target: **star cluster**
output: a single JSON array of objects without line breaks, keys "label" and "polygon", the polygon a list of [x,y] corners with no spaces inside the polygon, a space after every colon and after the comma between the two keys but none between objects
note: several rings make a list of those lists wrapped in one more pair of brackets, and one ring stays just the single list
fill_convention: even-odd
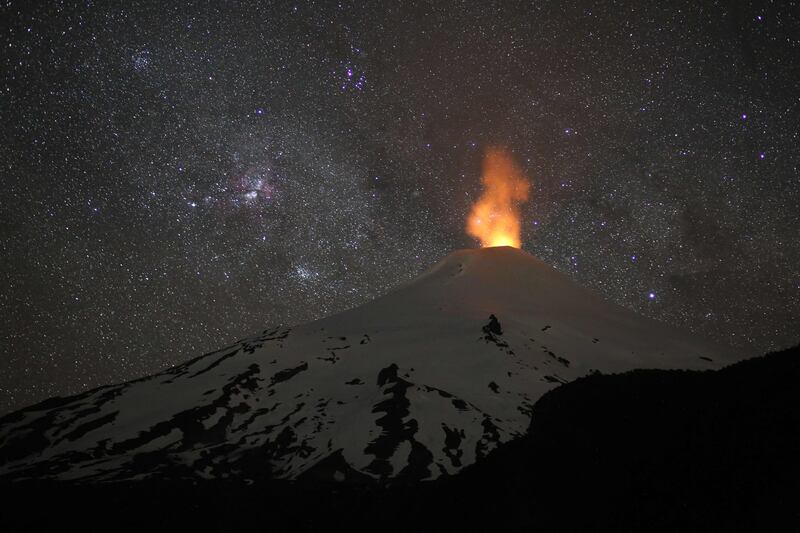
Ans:
[{"label": "star cluster", "polygon": [[524,208],[523,248],[609,299],[644,314],[757,353],[797,343],[800,308],[800,174],[800,9],[796,2],[641,2],[637,1],[449,2],[115,2],[5,0],[0,8],[0,119],[2,123],[0,221],[0,413],[46,398],[154,372],[272,325],[304,322],[360,304],[417,275],[454,249],[476,246],[463,229],[472,202],[478,197],[481,153],[488,144],[508,146],[532,183],[532,198]]}]

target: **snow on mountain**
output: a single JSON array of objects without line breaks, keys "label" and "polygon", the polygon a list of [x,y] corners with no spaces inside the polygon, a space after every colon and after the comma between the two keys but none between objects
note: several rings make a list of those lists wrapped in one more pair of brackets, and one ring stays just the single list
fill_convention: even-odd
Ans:
[{"label": "snow on mountain", "polygon": [[641,316],[599,298],[520,249],[500,247],[454,252],[426,273],[384,296],[346,312],[295,327],[277,327],[162,372],[127,383],[103,387],[67,398],[55,398],[0,418],[0,478],[53,478],[77,480],[109,480],[157,478],[324,479],[345,480],[422,480],[452,474],[483,457],[495,447],[528,431],[532,405],[549,389],[594,371],[613,373],[638,368],[714,369],[734,361],[738,354]]}]

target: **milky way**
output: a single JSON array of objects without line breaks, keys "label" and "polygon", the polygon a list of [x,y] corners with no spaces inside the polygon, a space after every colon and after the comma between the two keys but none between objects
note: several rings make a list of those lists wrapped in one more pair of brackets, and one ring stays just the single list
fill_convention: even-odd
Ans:
[{"label": "milky way", "polygon": [[417,275],[453,250],[477,245],[463,230],[470,207],[480,193],[480,161],[486,145],[507,146],[533,185],[524,209],[523,247],[580,283],[635,311],[755,352],[796,344],[800,305],[799,230],[800,14],[797,3],[591,2],[433,2],[417,5],[382,2],[8,2],[1,7],[0,140],[0,263],[0,412],[35,401],[149,373],[213,349],[271,325],[304,322],[360,304]]}]

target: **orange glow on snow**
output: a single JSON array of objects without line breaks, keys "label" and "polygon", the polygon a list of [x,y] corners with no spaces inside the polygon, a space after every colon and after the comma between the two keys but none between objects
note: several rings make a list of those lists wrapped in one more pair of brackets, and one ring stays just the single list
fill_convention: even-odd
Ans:
[{"label": "orange glow on snow", "polygon": [[530,184],[525,178],[508,151],[500,147],[489,147],[484,156],[481,181],[484,187],[482,195],[473,206],[467,222],[467,233],[480,240],[482,247],[504,246],[521,247],[521,224],[520,205],[528,200]]}]

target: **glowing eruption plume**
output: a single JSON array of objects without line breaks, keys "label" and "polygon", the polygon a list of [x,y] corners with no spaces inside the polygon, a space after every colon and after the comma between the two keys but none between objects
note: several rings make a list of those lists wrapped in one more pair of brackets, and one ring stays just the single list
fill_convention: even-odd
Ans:
[{"label": "glowing eruption plume", "polygon": [[480,240],[483,247],[504,246],[521,247],[521,225],[520,204],[528,200],[530,185],[507,151],[498,147],[488,147],[484,157],[482,179],[484,189],[483,193],[471,210],[467,223],[467,233]]}]

